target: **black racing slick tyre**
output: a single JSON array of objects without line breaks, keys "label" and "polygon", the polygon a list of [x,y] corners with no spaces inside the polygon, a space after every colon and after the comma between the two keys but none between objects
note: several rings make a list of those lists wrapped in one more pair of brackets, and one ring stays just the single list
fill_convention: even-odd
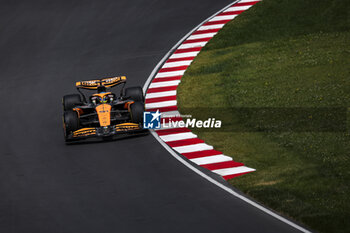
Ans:
[{"label": "black racing slick tyre", "polygon": [[125,89],[125,96],[126,98],[130,98],[132,100],[136,102],[144,102],[144,98],[143,91],[141,87],[130,87]]},{"label": "black racing slick tyre", "polygon": [[69,111],[65,111],[63,117],[63,124],[65,136],[66,140],[67,139],[67,135],[71,134],[70,133],[75,131],[79,129],[79,118],[77,112],[71,110]]},{"label": "black racing slick tyre", "polygon": [[136,102],[130,105],[131,122],[132,121],[134,123],[143,124],[143,120],[144,108],[144,104],[141,102]]},{"label": "black racing slick tyre", "polygon": [[71,94],[69,95],[65,95],[62,100],[64,111],[72,110],[75,106],[82,104],[81,96],[78,94]]}]

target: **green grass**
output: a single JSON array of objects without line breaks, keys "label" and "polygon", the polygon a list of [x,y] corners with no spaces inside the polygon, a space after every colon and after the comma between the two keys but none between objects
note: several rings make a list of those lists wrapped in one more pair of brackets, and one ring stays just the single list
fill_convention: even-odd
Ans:
[{"label": "green grass", "polygon": [[[230,183],[258,201],[321,232],[350,232],[350,140],[349,127],[344,132],[344,125],[331,124],[334,130],[318,130],[318,126],[341,121],[349,125],[349,120],[346,121],[346,110],[350,105],[350,2],[341,0],[328,1],[304,0],[265,0],[241,15],[224,27],[208,44],[194,61],[183,78],[178,90],[178,101],[180,112],[204,119],[211,117],[223,120],[223,129],[214,131],[195,129],[198,136],[236,160],[257,169],[256,172],[230,180]],[[286,112],[295,107],[310,108],[309,112],[289,116]],[[318,116],[327,113],[327,119]],[[329,107],[339,107],[339,109],[325,109]]]}]

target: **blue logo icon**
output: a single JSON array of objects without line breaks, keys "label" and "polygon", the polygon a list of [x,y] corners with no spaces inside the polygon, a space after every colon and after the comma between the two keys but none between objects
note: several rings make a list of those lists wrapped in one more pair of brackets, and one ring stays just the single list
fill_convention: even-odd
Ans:
[{"label": "blue logo icon", "polygon": [[157,129],[161,128],[161,112],[160,114],[158,109],[157,112],[144,112],[144,120],[143,127],[147,129]]}]

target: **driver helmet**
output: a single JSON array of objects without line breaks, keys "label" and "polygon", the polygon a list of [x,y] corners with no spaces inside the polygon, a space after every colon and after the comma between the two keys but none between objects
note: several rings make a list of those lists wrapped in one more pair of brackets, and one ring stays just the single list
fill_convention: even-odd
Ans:
[{"label": "driver helmet", "polygon": [[103,96],[101,99],[101,103],[107,103],[109,99],[107,95]]}]

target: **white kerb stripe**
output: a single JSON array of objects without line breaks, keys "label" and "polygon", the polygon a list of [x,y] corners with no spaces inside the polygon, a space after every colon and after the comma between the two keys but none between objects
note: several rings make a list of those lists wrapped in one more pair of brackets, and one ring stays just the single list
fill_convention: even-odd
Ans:
[{"label": "white kerb stripe", "polygon": [[204,33],[206,34],[191,35],[191,36],[186,39],[188,40],[198,39],[207,38],[211,38],[217,34],[218,33]]},{"label": "white kerb stripe", "polygon": [[176,100],[171,100],[173,101],[166,101],[153,103],[145,104],[146,109],[159,108],[161,107],[176,106],[177,102]]},{"label": "white kerb stripe", "polygon": [[174,54],[169,57],[170,59],[175,58],[179,58],[192,57],[196,57],[199,52],[190,52],[186,53],[182,53]]},{"label": "white kerb stripe", "polygon": [[149,87],[149,88],[164,87],[173,86],[177,86],[180,82],[180,80],[176,80],[174,81],[169,81],[159,82],[151,83]]},{"label": "white kerb stripe", "polygon": [[157,74],[156,77],[156,78],[169,77],[175,76],[179,76],[184,74],[185,70],[179,70],[181,71],[176,71],[162,72]]},{"label": "white kerb stripe", "polygon": [[238,2],[241,3],[245,3],[249,2],[262,1],[260,0],[242,0]]},{"label": "white kerb stripe", "polygon": [[176,90],[174,90],[172,91],[157,92],[153,93],[147,93],[145,97],[147,99],[157,98],[160,97],[175,96],[176,94]]},{"label": "white kerb stripe", "polygon": [[183,45],[179,46],[179,49],[184,49],[188,48],[201,47],[205,46],[207,42],[197,42],[195,43],[191,43],[181,44]]},{"label": "white kerb stripe", "polygon": [[252,5],[249,5],[245,6],[235,6],[231,7],[224,11],[225,12],[240,11],[249,9]]},{"label": "white kerb stripe", "polygon": [[160,136],[161,139],[166,142],[181,140],[188,139],[197,138],[197,135],[194,134],[190,132],[185,132],[187,133],[178,133],[166,135]]},{"label": "white kerb stripe", "polygon": [[210,22],[224,20],[231,20],[238,16],[236,13],[235,15],[231,15],[217,16],[213,18],[210,20],[208,21]]},{"label": "white kerb stripe", "polygon": [[213,29],[218,29],[222,28],[225,24],[218,24],[214,25],[202,26],[198,28],[198,31]]},{"label": "white kerb stripe", "polygon": [[186,60],[186,61],[170,62],[165,63],[162,67],[163,68],[177,67],[180,66],[187,66],[191,64],[192,62],[192,60]]},{"label": "white kerb stripe", "polygon": [[241,166],[237,167],[229,168],[213,170],[212,171],[222,176],[238,174],[242,173],[255,171],[256,170],[245,166]]},{"label": "white kerb stripe", "polygon": [[228,161],[232,161],[232,158],[228,156],[222,155],[216,155],[212,156],[208,156],[199,158],[191,159],[190,160],[198,165],[202,165],[216,163],[224,162]]},{"label": "white kerb stripe", "polygon": [[213,147],[204,143],[199,143],[197,144],[189,145],[177,147],[173,147],[174,150],[180,153],[186,153],[198,151],[208,150],[212,150],[213,148]]}]

